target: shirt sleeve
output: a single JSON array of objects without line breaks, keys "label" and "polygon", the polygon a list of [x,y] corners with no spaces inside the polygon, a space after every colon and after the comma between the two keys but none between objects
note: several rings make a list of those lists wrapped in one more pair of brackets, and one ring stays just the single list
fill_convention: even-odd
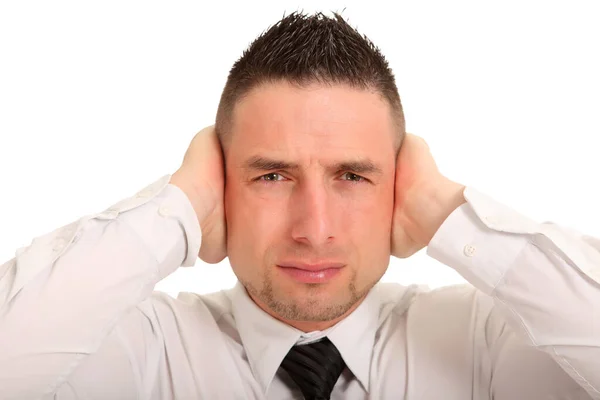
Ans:
[{"label": "shirt sleeve", "polygon": [[[511,329],[503,336],[498,336],[496,343],[490,343],[490,348],[501,351],[492,368],[516,379],[525,374],[524,365],[532,370],[548,368],[546,358],[537,356],[539,350],[545,353],[594,399],[600,399],[600,240],[550,222],[538,223],[468,186],[464,192],[466,203],[455,209],[435,234],[427,249],[427,254],[454,269],[479,290],[493,298],[496,309]],[[515,388],[501,388],[497,385],[511,385],[511,379],[494,379],[491,391],[514,392]],[[564,380],[545,380],[544,384],[562,393]],[[515,351],[524,342],[537,352]],[[532,387],[542,383],[532,378],[529,383]],[[519,367],[505,368],[517,359]],[[506,336],[510,330],[517,338]]]},{"label": "shirt sleeve", "polygon": [[56,391],[88,356],[96,352],[119,320],[151,295],[155,284],[181,266],[193,266],[196,261],[201,239],[200,228],[193,208],[186,195],[177,187],[169,183],[170,175],[166,175],[134,195],[119,202],[103,212],[88,216],[34,239],[30,245],[17,251],[15,257],[0,267],[0,386],[2,399],[42,398]]}]

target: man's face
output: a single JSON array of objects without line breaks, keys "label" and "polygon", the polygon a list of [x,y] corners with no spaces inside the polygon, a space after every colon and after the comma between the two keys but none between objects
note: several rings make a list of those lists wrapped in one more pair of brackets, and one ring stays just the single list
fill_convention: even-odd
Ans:
[{"label": "man's face", "polygon": [[[357,305],[384,273],[389,263],[391,227],[394,196],[395,158],[395,130],[389,105],[376,93],[340,86],[313,85],[301,89],[282,82],[265,84],[253,90],[235,106],[231,135],[226,152],[226,178],[225,201],[227,225],[227,253],[234,272],[257,304],[266,311],[284,321],[331,321],[343,315]],[[301,268],[320,269],[323,263],[333,263],[341,268],[311,273]],[[292,264],[301,269],[289,268]]]}]

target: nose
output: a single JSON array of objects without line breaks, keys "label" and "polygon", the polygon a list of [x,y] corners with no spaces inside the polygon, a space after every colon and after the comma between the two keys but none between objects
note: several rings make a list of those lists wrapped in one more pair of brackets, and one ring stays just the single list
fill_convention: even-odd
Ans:
[{"label": "nose", "polygon": [[295,187],[290,200],[290,207],[293,217],[292,236],[294,240],[316,247],[323,246],[334,239],[334,229],[335,213],[333,201],[333,194],[322,181],[315,180],[311,182],[305,181],[301,184]]}]

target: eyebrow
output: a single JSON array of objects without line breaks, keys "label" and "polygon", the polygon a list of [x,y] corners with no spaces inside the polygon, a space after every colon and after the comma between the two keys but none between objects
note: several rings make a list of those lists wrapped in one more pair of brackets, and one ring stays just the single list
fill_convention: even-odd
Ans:
[{"label": "eyebrow", "polygon": [[[299,164],[269,158],[261,156],[253,156],[246,161],[242,167],[248,170],[259,171],[284,170],[299,170],[300,168]],[[360,160],[352,160],[335,163],[329,166],[328,169],[338,171],[351,171],[358,174],[369,174],[382,175],[382,169],[374,162],[368,159],[362,159]]]}]

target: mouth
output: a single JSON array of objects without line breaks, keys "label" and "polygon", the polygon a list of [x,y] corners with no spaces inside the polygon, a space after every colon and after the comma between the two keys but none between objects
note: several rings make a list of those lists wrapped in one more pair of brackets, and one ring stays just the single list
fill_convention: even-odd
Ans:
[{"label": "mouth", "polygon": [[331,263],[327,264],[316,264],[310,265],[306,264],[302,265],[298,264],[289,264],[277,265],[278,269],[296,281],[303,283],[327,283],[340,274],[344,266],[343,264],[337,263]]}]

